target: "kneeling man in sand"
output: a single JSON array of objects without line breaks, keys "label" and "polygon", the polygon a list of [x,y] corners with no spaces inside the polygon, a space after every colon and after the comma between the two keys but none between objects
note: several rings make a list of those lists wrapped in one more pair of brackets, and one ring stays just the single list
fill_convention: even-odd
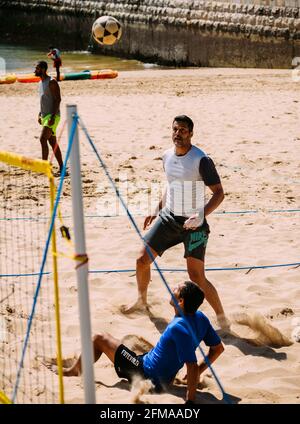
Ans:
[{"label": "kneeling man in sand", "polygon": [[[172,297],[170,303],[175,309],[175,316],[164,331],[155,347],[144,355],[138,355],[125,346],[110,334],[99,333],[93,337],[94,355],[95,362],[100,358],[103,352],[114,364],[115,370],[119,377],[127,379],[131,382],[134,376],[138,376],[142,378],[151,380],[156,390],[160,391],[172,383],[178,371],[186,364],[187,368],[187,383],[186,402],[194,402],[200,375],[208,368],[204,361],[198,366],[195,351],[202,340],[209,348],[208,358],[211,364],[217,359],[224,349],[220,338],[211,325],[208,319],[202,312],[197,310],[204,300],[204,295],[199,286],[192,282],[179,283],[173,291],[174,296],[183,312],[185,317],[180,316]],[[71,367],[63,369],[63,375],[68,376],[79,376],[81,372],[81,357],[79,357]],[[189,327],[193,329],[194,335],[190,332]]]}]

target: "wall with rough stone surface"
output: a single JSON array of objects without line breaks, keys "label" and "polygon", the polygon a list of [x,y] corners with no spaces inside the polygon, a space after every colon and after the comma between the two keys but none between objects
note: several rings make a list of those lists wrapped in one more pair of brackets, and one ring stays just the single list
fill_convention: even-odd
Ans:
[{"label": "wall with rough stone surface", "polygon": [[178,0],[105,0],[77,1],[73,0],[7,1],[0,0],[0,32],[1,42],[20,42],[43,45],[56,44],[62,48],[85,49],[90,41],[90,30],[93,20],[102,15],[112,15],[122,23],[124,32],[121,40],[112,47],[101,47],[96,50],[101,53],[113,54],[166,64],[208,66],[276,67],[285,68],[291,67],[293,57],[300,56],[300,0],[238,0],[230,1]]}]

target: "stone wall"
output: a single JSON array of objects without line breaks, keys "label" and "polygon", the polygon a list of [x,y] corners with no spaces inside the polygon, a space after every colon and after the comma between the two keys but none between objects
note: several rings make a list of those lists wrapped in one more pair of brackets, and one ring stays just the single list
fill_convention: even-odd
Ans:
[{"label": "stone wall", "polygon": [[96,49],[99,53],[113,54],[166,64],[208,66],[276,67],[287,68],[291,67],[293,57],[300,56],[300,21],[299,0],[241,0],[216,2],[199,0],[105,0],[77,1],[73,0],[7,1],[0,0],[0,32],[1,42],[9,41],[36,44],[57,44],[63,49],[86,49],[90,41],[90,30],[92,23],[99,15],[111,15],[115,17],[123,24],[123,37],[115,46]]}]

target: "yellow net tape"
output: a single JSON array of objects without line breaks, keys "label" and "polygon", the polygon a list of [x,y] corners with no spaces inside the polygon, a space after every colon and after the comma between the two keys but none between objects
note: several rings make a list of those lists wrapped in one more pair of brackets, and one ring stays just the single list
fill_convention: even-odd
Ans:
[{"label": "yellow net tape", "polygon": [[28,170],[33,172],[42,173],[50,179],[52,176],[51,164],[48,161],[36,159],[33,159],[11,153],[10,152],[0,151],[0,161],[12,166],[19,167],[23,169]]},{"label": "yellow net tape", "polygon": [[60,252],[52,252],[54,256],[59,257],[64,257],[78,262],[80,263],[76,265],[75,269],[76,269],[85,264],[88,262],[88,256],[85,254],[67,254]]},{"label": "yellow net tape", "polygon": [[[61,252],[53,251],[52,254],[57,257],[65,257],[78,262],[80,263],[76,265],[75,269],[76,269],[85,264],[88,262],[88,256],[85,254],[80,254],[72,253],[68,254]],[[63,220],[60,208],[58,205],[58,216],[61,223],[61,227],[60,228],[63,239],[69,244],[69,247],[73,249],[74,252],[75,248],[74,244],[71,239],[71,234],[70,236],[69,228],[65,226]]]},{"label": "yellow net tape", "polygon": [[4,393],[0,392],[0,403],[5,404],[12,404],[12,402]]}]

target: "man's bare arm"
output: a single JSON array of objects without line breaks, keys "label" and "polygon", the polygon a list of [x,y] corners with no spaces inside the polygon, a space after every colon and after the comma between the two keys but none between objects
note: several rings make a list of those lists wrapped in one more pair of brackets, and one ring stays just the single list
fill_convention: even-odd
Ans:
[{"label": "man's bare arm", "polygon": [[199,368],[196,362],[194,363],[186,363],[187,371],[187,384],[186,401],[194,402],[199,378]]},{"label": "man's bare arm", "polygon": [[60,89],[58,84],[57,81],[53,80],[51,80],[49,84],[49,87],[52,95],[54,99],[53,108],[52,114],[53,116],[57,114],[59,110],[59,108],[61,101]]},{"label": "man's bare arm", "polygon": [[[221,355],[224,350],[224,347],[222,343],[219,343],[219,344],[215,346],[211,346],[208,353],[207,357],[211,365],[220,355]],[[204,360],[199,366],[199,377],[208,367],[208,366]]]},{"label": "man's bare arm", "polygon": [[224,193],[223,188],[221,183],[215,185],[209,186],[209,188],[212,192],[213,194],[211,198],[206,205],[204,209],[204,216],[206,216],[210,214],[221,204],[224,199]]},{"label": "man's bare arm", "polygon": [[221,183],[218,184],[210,186],[209,187],[213,194],[211,198],[204,208],[204,212],[202,209],[199,213],[193,215],[185,221],[184,225],[182,226],[186,229],[190,229],[193,230],[197,228],[201,225],[203,224],[203,222],[204,218],[215,210],[220,204],[223,200],[224,199],[224,195],[223,188]]},{"label": "man's bare arm", "polygon": [[166,200],[167,189],[165,189],[164,193],[159,202],[154,212],[150,215],[145,218],[144,223],[143,230],[147,230],[146,229],[153,221],[157,216],[160,210],[165,206]]},{"label": "man's bare arm", "polygon": [[[186,363],[187,371],[187,383],[186,402],[195,402],[196,391],[200,376],[208,367],[208,366],[204,360],[199,366],[195,363]],[[224,350],[223,344],[219,343],[218,345],[210,347],[209,352],[207,356],[210,364],[211,364],[221,355]]]}]

